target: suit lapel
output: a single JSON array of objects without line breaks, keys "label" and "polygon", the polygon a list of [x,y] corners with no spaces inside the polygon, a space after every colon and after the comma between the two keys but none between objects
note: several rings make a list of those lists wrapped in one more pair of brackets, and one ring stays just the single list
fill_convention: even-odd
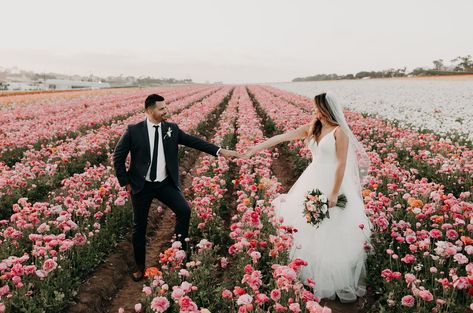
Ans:
[{"label": "suit lapel", "polygon": [[149,136],[147,126],[147,120],[145,119],[142,123],[142,132],[145,139],[145,143],[146,149],[151,160],[150,144],[149,141]]},{"label": "suit lapel", "polygon": [[167,136],[167,131],[170,126],[164,121],[162,121],[162,133],[163,147],[166,155],[167,148],[166,150],[166,148],[168,145],[170,141],[168,137]]}]

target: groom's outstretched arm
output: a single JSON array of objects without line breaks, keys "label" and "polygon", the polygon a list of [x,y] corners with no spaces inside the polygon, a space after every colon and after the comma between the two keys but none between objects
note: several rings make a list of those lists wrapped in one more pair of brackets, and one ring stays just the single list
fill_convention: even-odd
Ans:
[{"label": "groom's outstretched arm", "polygon": [[220,147],[194,136],[188,134],[183,131],[176,125],[178,130],[178,143],[201,151],[210,154],[217,157],[217,153],[220,149]]},{"label": "groom's outstretched arm", "polygon": [[130,184],[130,180],[126,172],[126,166],[125,164],[127,156],[130,150],[131,144],[130,136],[128,126],[125,132],[120,139],[115,148],[113,155],[113,162],[117,178],[121,186],[125,186]]}]

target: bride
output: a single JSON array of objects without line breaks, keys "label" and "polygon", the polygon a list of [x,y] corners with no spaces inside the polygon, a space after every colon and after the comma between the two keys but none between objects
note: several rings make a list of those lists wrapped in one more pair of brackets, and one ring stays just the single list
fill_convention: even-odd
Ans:
[{"label": "bride", "polygon": [[[342,109],[330,94],[323,93],[315,96],[313,121],[296,129],[273,137],[253,147],[246,153],[246,157],[250,157],[260,150],[287,141],[305,139],[312,155],[312,161],[289,191],[275,199],[273,203],[277,215],[283,223],[298,230],[294,235],[294,242],[290,254],[291,259],[300,258],[308,262],[300,274],[304,283],[309,278],[315,281],[316,297],[334,299],[337,295],[341,302],[355,302],[358,296],[363,296],[366,291],[364,282],[366,253],[364,248],[371,234],[369,221],[364,211],[364,205],[361,195],[361,182],[367,172],[369,165],[369,159],[361,143],[355,138],[346,121]],[[330,218],[322,221],[317,228],[307,222],[303,214],[303,205],[306,193],[317,188],[324,193],[329,201]],[[345,194],[347,201],[345,209],[335,206],[339,194]]]}]

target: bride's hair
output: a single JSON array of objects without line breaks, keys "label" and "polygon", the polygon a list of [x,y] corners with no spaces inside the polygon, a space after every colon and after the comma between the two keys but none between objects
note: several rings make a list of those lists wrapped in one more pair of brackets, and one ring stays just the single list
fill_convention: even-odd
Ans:
[{"label": "bride's hair", "polygon": [[[326,119],[329,124],[334,125],[338,125],[335,116],[328,103],[326,97],[326,93],[321,93],[314,97],[315,104],[320,112]],[[314,119],[312,120],[310,129],[309,133],[309,137],[313,137],[314,139],[318,138],[321,133],[322,125],[321,121],[314,116]]]}]

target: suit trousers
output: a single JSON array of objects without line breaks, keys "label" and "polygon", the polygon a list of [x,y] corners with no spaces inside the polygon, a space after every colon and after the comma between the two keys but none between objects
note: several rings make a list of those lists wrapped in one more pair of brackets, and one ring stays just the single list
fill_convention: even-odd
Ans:
[{"label": "suit trousers", "polygon": [[132,195],[133,215],[132,240],[133,245],[135,262],[138,268],[144,269],[146,258],[146,230],[147,226],[149,209],[153,199],[156,198],[170,208],[176,214],[176,220],[175,233],[177,237],[181,242],[184,250],[188,247],[185,240],[188,236],[191,210],[181,191],[175,185],[169,176],[161,182],[150,182],[146,181],[142,190],[136,194]]}]

